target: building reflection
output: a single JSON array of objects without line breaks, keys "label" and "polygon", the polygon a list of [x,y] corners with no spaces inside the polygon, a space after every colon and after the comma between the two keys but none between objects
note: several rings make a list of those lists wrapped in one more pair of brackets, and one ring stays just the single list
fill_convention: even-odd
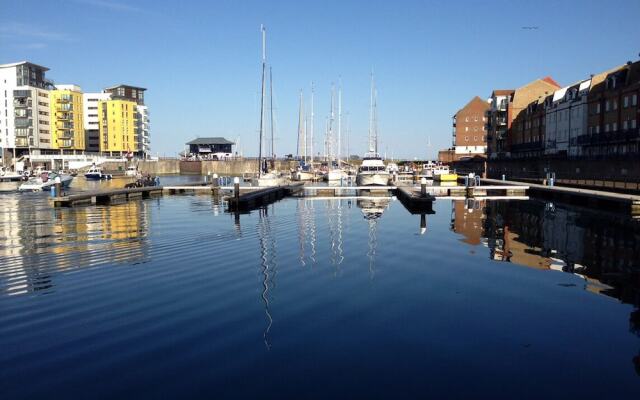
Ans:
[{"label": "building reflection", "polygon": [[25,201],[21,197],[7,196],[0,205],[0,256],[4,260],[0,270],[0,291],[10,294],[19,294],[46,291],[55,287],[53,280],[57,273],[72,269],[89,267],[101,264],[144,261],[147,257],[147,246],[146,239],[149,223],[147,205],[141,201],[106,207],[85,207],[69,209],[53,209],[39,200],[33,201]]},{"label": "building reflection", "polygon": [[[532,201],[488,201],[476,211],[469,212],[463,201],[453,201],[452,206],[452,230],[462,235],[465,242],[476,245],[483,241],[489,250],[489,257],[494,260],[508,262],[529,267],[561,271],[574,274],[584,280],[584,290],[612,297],[636,307],[630,317],[630,330],[640,337],[640,236],[640,221],[625,216],[584,209],[570,208],[555,204]],[[632,358],[635,370],[640,376],[640,353]]]}]

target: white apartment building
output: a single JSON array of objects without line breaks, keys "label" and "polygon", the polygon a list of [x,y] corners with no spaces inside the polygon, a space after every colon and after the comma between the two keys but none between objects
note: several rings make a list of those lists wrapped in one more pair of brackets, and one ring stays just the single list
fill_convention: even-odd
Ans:
[{"label": "white apartment building", "polygon": [[88,152],[100,152],[100,143],[99,124],[98,101],[107,100],[111,99],[111,93],[104,93],[100,92],[98,93],[83,93],[83,121],[85,132],[85,150]]},{"label": "white apartment building", "polygon": [[560,89],[554,92],[551,103],[546,105],[545,116],[545,154],[549,155],[558,154],[573,156],[579,155],[579,146],[577,146],[577,137],[587,131],[587,97],[591,84],[591,79],[588,79]]},{"label": "white apartment building", "polygon": [[139,105],[136,107],[137,115],[137,123],[138,141],[140,145],[140,151],[144,159],[148,158],[150,154],[150,124],[148,107],[143,105]]},{"label": "white apartment building", "polygon": [[51,147],[49,89],[53,88],[53,83],[45,78],[45,73],[49,69],[26,61],[0,65],[0,143],[2,162],[6,165],[10,165],[12,161],[24,155],[33,154],[46,154]]}]

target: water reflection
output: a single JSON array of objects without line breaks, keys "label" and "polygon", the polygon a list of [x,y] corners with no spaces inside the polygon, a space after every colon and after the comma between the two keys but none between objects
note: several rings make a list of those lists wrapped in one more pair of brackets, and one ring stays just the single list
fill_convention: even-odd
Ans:
[{"label": "water reflection", "polygon": [[373,279],[375,272],[375,260],[377,245],[377,232],[376,234],[378,220],[382,215],[385,210],[390,204],[391,198],[387,197],[370,197],[368,198],[361,198],[357,199],[357,205],[362,211],[365,220],[367,220],[368,226],[368,247],[367,254],[370,278]]},{"label": "water reflection", "polygon": [[91,207],[71,209],[53,209],[46,202],[46,198],[39,195],[25,195],[23,196],[5,196],[0,203],[0,256],[3,261],[0,267],[0,291],[12,294],[47,291],[54,287],[53,278],[56,273],[108,263],[141,262],[148,258],[146,239],[149,221],[147,204],[141,200],[110,207]]},{"label": "water reflection", "polygon": [[[640,248],[640,221],[615,214],[599,213],[592,210],[571,208],[556,204],[537,201],[478,201],[474,202],[454,201],[452,205],[452,230],[462,235],[464,242],[473,245],[483,244],[488,247],[490,259],[545,270],[555,270],[570,273],[581,278],[584,283],[583,290],[613,297],[636,307],[630,317],[630,331],[640,336]],[[632,359],[636,371],[640,376],[640,353]]]},{"label": "water reflection", "polygon": [[264,344],[269,350],[271,347],[271,341],[269,335],[273,322],[273,320],[270,309],[270,302],[273,290],[275,289],[275,280],[277,272],[276,251],[276,244],[275,235],[272,231],[271,220],[269,217],[269,207],[258,209],[258,224],[257,229],[260,252],[262,283],[261,299],[264,305],[264,310],[267,324],[263,333]]}]

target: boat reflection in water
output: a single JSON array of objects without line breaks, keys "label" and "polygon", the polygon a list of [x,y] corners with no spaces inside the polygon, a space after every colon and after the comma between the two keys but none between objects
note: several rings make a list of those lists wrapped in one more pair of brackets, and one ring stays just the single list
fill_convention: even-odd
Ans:
[{"label": "boat reflection in water", "polygon": [[378,220],[390,204],[391,198],[386,196],[382,197],[366,197],[357,199],[357,205],[361,210],[365,220],[368,222],[368,232],[369,236],[368,241],[368,248],[367,255],[369,263],[369,269],[370,277],[373,278],[375,274],[375,260],[377,244],[377,235],[376,233]]},{"label": "boat reflection in water", "polygon": [[116,206],[67,209],[52,209],[38,198],[32,201],[16,196],[6,196],[0,204],[0,256],[3,261],[0,267],[0,291],[9,294],[18,294],[47,291],[54,287],[53,278],[57,273],[104,264],[142,262],[148,258],[148,246],[146,239],[149,224],[147,207],[148,203],[141,201],[130,202]]},{"label": "boat reflection in water", "polygon": [[[562,271],[580,277],[584,283],[583,290],[612,297],[636,307],[630,317],[630,330],[640,336],[640,227],[640,221],[621,215],[598,212],[592,210],[572,208],[557,204],[533,200],[529,201],[452,201],[452,215],[451,230],[462,235],[462,241],[471,245],[487,246],[490,259],[538,269]],[[634,367],[640,376],[640,353],[633,358]]]}]

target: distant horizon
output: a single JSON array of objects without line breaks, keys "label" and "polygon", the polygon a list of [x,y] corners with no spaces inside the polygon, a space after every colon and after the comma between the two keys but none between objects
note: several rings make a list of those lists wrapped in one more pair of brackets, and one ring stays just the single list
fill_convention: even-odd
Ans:
[{"label": "distant horizon", "polygon": [[380,1],[368,3],[331,1],[320,4],[242,2],[192,2],[176,7],[174,2],[143,0],[137,2],[80,0],[57,2],[27,0],[5,5],[0,21],[1,65],[24,60],[48,67],[47,77],[59,84],[77,84],[85,92],[98,92],[107,87],[123,83],[147,88],[145,100],[151,116],[151,155],[174,156],[183,150],[186,142],[196,137],[221,136],[238,143],[244,156],[257,156],[261,62],[260,24],[267,28],[267,61],[273,68],[277,156],[296,153],[299,90],[304,90],[305,106],[309,107],[311,81],[315,86],[315,153],[322,152],[325,119],[329,111],[331,84],[341,80],[343,89],[343,114],[348,115],[351,132],[348,153],[361,156],[366,150],[369,106],[369,74],[374,71],[378,93],[379,149],[383,156],[407,159],[436,159],[438,150],[451,147],[452,116],[474,96],[486,99],[494,89],[514,89],[536,79],[551,76],[561,87],[638,58],[640,29],[634,17],[640,14],[640,1],[617,0],[608,8],[626,11],[612,15],[603,12],[601,2],[591,1],[558,4],[547,0],[531,4],[525,1],[463,2],[446,3],[403,1],[392,4]]}]

